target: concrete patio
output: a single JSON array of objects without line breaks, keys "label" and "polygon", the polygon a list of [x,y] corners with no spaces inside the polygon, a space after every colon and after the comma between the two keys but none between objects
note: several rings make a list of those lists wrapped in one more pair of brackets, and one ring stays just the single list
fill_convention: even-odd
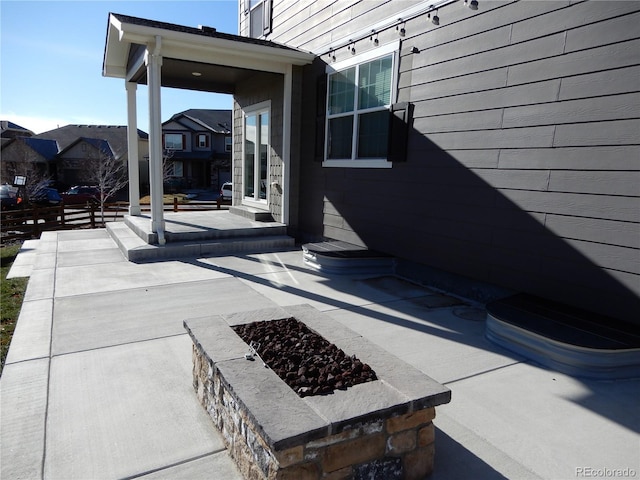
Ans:
[{"label": "concrete patio", "polygon": [[10,275],[30,277],[23,307],[0,382],[1,402],[1,479],[237,479],[241,478],[204,409],[200,408],[192,387],[191,342],[183,326],[184,319],[282,306],[309,304],[377,344],[452,390],[452,401],[437,410],[435,471],[431,479],[519,479],[626,478],[640,478],[640,380],[594,381],[574,378],[538,366],[486,341],[483,307],[389,276],[325,276],[305,267],[299,247],[269,253],[195,257],[138,264],[127,261],[106,229],[45,233],[40,240],[25,242]]}]

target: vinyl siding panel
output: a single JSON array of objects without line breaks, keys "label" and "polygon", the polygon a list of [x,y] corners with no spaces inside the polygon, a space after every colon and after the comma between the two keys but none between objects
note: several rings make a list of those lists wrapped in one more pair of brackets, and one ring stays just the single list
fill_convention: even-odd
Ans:
[{"label": "vinyl siding panel", "polygon": [[[366,245],[405,259],[518,291],[524,291],[636,322],[640,299],[640,6],[637,2],[555,1],[533,2],[481,1],[477,12],[455,3],[439,9],[440,25],[435,27],[424,15],[405,20],[400,52],[398,99],[415,105],[406,161],[385,170],[326,168],[301,151],[300,222],[312,234]],[[294,2],[285,10],[280,1],[281,29],[274,20],[273,39],[324,54],[306,73],[302,105],[315,105],[315,81],[331,58],[327,54],[330,43],[367,28],[385,17],[396,20],[408,3],[387,1],[355,2],[347,6],[334,2]],[[302,120],[301,147],[314,144],[315,111],[312,107]],[[381,44],[399,38],[395,27],[379,33]],[[368,38],[355,43],[357,54],[374,48]],[[334,52],[337,61],[352,57],[347,50]]]}]

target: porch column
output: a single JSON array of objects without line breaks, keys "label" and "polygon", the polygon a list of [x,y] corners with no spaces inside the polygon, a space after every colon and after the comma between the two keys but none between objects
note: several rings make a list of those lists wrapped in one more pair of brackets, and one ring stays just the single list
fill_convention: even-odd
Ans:
[{"label": "porch column", "polygon": [[125,82],[125,86],[127,94],[127,131],[128,153],[128,168],[129,190],[129,215],[138,216],[141,214],[140,206],[139,171],[139,156],[137,126],[137,110],[136,97],[137,83]]},{"label": "porch column", "polygon": [[291,128],[292,117],[291,119],[292,85],[292,65],[286,65],[286,71],[284,75],[283,100],[283,136],[282,159],[282,201],[281,209],[282,221],[285,225],[289,225],[290,179],[290,164],[291,160],[290,156]]},{"label": "porch column", "polygon": [[155,45],[149,45],[145,57],[147,72],[149,99],[149,154],[151,213],[151,231],[157,233],[159,245],[163,245],[165,241],[164,233],[165,229],[163,206],[163,172],[161,106],[161,75],[162,57],[160,53],[161,45],[161,37],[156,35]]}]

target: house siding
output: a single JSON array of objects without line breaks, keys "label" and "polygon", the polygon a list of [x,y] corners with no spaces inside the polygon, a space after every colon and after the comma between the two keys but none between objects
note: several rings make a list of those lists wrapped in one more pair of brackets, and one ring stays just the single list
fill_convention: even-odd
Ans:
[{"label": "house siding", "polygon": [[[318,76],[324,73],[325,64],[352,56],[346,47],[329,53],[329,44],[386,18],[394,19],[413,2],[369,1],[351,2],[274,2],[273,31],[267,38],[320,54],[314,65],[305,68],[300,159],[300,239],[331,238],[368,246],[425,266],[516,291],[524,291],[638,323],[640,303],[640,15],[639,2],[610,1],[481,2],[476,12],[457,2],[439,9],[440,26],[432,25],[424,15],[405,21],[406,36],[400,38],[394,26],[378,33],[380,45],[401,38],[398,100],[415,104],[407,162],[394,164],[390,170],[322,168],[309,147],[315,139],[315,87]],[[376,47],[367,38],[354,43],[357,54]]]},{"label": "house siding", "polygon": [[[243,110],[266,101],[270,101],[270,151],[268,181],[283,184],[282,169],[283,109],[283,76],[269,73],[256,73],[251,79],[237,84],[234,96],[234,144],[233,167],[233,205],[242,205],[243,197],[243,116]],[[282,222],[282,193],[268,184],[269,197],[268,202],[269,210],[275,221]]]}]

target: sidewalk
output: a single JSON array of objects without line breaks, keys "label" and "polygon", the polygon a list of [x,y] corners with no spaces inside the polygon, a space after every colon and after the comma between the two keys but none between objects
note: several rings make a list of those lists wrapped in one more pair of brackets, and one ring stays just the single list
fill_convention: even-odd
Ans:
[{"label": "sidewalk", "polygon": [[157,479],[240,478],[207,414],[198,403],[191,384],[191,344],[181,322],[186,318],[309,303],[452,389],[452,403],[438,407],[434,479],[565,479],[594,477],[621,478],[615,469],[627,469],[627,478],[640,478],[640,380],[601,382],[574,378],[536,366],[485,340],[483,309],[392,277],[323,276],[304,266],[300,249],[275,253],[187,259],[141,264],[127,262],[105,230],[48,232],[38,241],[26,241],[10,275],[30,277],[23,307],[0,383],[1,404],[0,431],[0,479]]}]

